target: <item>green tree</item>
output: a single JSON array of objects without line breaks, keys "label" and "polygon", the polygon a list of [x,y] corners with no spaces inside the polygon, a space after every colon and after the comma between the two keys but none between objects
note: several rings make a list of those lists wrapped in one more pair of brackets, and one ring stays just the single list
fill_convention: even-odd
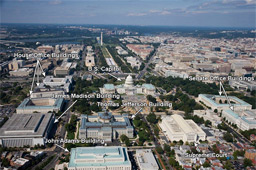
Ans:
[{"label": "green tree", "polygon": [[170,152],[171,150],[169,145],[168,144],[164,144],[164,151],[166,152]]},{"label": "green tree", "polygon": [[146,118],[148,122],[153,123],[157,123],[156,115],[154,113],[150,113]]},{"label": "green tree", "polygon": [[147,98],[147,100],[153,103],[157,103],[156,98],[150,95],[148,95]]},{"label": "green tree", "polygon": [[211,121],[207,120],[206,120],[204,124],[206,124],[204,125],[208,127],[212,125]]},{"label": "green tree", "polygon": [[180,145],[183,145],[184,142],[181,140],[179,142]]},{"label": "green tree", "polygon": [[233,136],[229,133],[225,133],[223,137],[225,141],[226,140],[228,142],[233,142]]},{"label": "green tree", "polygon": [[226,170],[230,170],[234,168],[231,167],[233,167],[232,163],[228,160],[227,160],[224,166],[224,167]]},{"label": "green tree", "polygon": [[206,160],[203,164],[203,166],[204,168],[209,167],[211,166],[209,162],[207,161]]},{"label": "green tree", "polygon": [[159,154],[163,154],[164,152],[162,148],[163,147],[158,146],[157,148],[156,146],[156,150]]},{"label": "green tree", "polygon": [[9,159],[3,158],[2,160],[2,164],[5,168],[6,167],[10,166],[10,164],[8,160]]},{"label": "green tree", "polygon": [[120,137],[121,141],[125,143],[127,145],[125,146],[130,146],[130,142],[128,137],[126,135],[122,134]]},{"label": "green tree", "polygon": [[120,137],[121,141],[123,142],[128,139],[129,139],[126,135],[122,134]]},{"label": "green tree", "polygon": [[252,165],[252,160],[245,158],[244,161],[244,167],[252,166],[253,164]]}]

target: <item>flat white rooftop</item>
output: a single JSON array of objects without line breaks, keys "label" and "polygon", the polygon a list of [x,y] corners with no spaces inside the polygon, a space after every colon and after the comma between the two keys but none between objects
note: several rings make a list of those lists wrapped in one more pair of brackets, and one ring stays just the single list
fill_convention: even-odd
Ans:
[{"label": "flat white rooftop", "polygon": [[158,170],[159,168],[155,158],[151,150],[149,149],[137,149],[136,152],[136,158],[138,162],[139,168],[142,170]]},{"label": "flat white rooftop", "polygon": [[[205,132],[192,120],[186,120],[181,116],[177,114],[173,114],[175,115],[167,116],[162,116],[162,121],[160,124],[160,128],[161,127],[163,131],[169,132],[173,135],[191,134],[205,134]],[[161,126],[161,125],[165,124],[165,126]]]}]

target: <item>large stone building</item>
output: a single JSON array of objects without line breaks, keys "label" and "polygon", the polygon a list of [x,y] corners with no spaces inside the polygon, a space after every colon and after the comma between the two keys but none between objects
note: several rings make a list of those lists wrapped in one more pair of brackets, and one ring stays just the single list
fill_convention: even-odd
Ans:
[{"label": "large stone building", "polygon": [[55,76],[62,77],[69,75],[72,73],[72,69],[76,69],[77,65],[77,63],[75,62],[63,62],[61,66],[55,68],[54,73]]},{"label": "large stone building", "polygon": [[10,70],[17,70],[25,65],[25,61],[24,60],[20,60],[14,59],[13,61],[8,64],[9,71]]},{"label": "large stone building", "polygon": [[150,95],[155,96],[156,92],[156,87],[151,84],[146,84],[138,85],[134,86],[132,75],[131,77],[130,75],[126,78],[125,83],[126,84],[123,84],[115,86],[112,84],[104,84],[104,87],[99,89],[102,94],[111,94],[116,93],[130,95],[142,94],[146,95]]},{"label": "large stone building", "polygon": [[249,89],[251,91],[256,90],[256,81],[245,81],[233,80],[229,80],[229,85],[234,88],[247,90]]},{"label": "large stone building", "polygon": [[14,114],[0,129],[0,144],[5,147],[20,147],[27,146],[44,145],[44,139],[48,137],[51,129],[54,122],[54,115],[50,113],[46,114],[35,113],[33,114]]},{"label": "large stone building", "polygon": [[50,89],[46,88],[35,88],[33,92],[31,93],[30,98],[53,98],[53,96],[59,96],[57,95],[61,96],[65,95],[65,93],[62,89],[48,88]]},{"label": "large stone building", "polygon": [[[213,110],[217,109],[220,113],[221,110],[225,110],[230,109],[230,105],[229,105],[226,97],[225,96],[225,95],[220,96],[220,95],[203,94],[199,94],[198,100],[202,102]],[[249,104],[238,98],[234,96],[228,96],[229,99],[231,103],[231,105],[235,108],[233,109],[238,111],[241,110],[251,110],[252,106],[252,105]]]},{"label": "large stone building", "polygon": [[222,117],[223,117],[229,122],[236,125],[239,129],[243,130],[256,129],[256,111],[255,109],[253,110],[234,111],[233,111],[229,109],[228,110],[224,110],[222,113]]},{"label": "large stone building", "polygon": [[62,98],[56,98],[58,99],[50,98],[27,98],[23,100],[23,101],[16,109],[17,114],[26,114],[37,113],[41,113],[56,112],[56,113],[62,109],[64,103],[64,99]]},{"label": "large stone building", "polygon": [[68,166],[68,170],[131,170],[132,166],[127,152],[127,148],[118,146],[111,146],[105,147],[99,146],[97,147],[81,147],[73,148],[71,149],[71,153],[70,160]]},{"label": "large stone building", "polygon": [[51,76],[46,76],[44,80],[43,79],[43,83],[40,83],[40,84],[38,88],[44,88],[48,86],[51,88],[62,89],[66,92],[69,92],[72,86],[73,80],[73,76],[67,76],[63,78],[58,78]]},{"label": "large stone building", "polygon": [[163,132],[167,138],[171,141],[177,141],[181,140],[184,142],[188,141],[189,142],[196,142],[200,140],[206,140],[206,133],[192,120],[184,120],[182,116],[175,114],[176,115],[166,116],[162,116],[162,120],[160,124],[159,124]]},{"label": "large stone building", "polygon": [[130,121],[127,114],[119,115],[112,115],[112,113],[106,111],[104,112],[99,112],[97,116],[82,115],[81,121],[81,125],[79,131],[79,137],[81,138],[85,138],[102,139],[107,142],[111,142],[113,140],[111,139],[116,139],[122,135],[123,134],[130,138],[132,138],[133,137],[134,129],[130,122]]},{"label": "large stone building", "polygon": [[17,77],[26,77],[32,74],[33,73],[33,69],[27,68],[19,68],[19,69],[12,71],[9,72],[10,76]]}]

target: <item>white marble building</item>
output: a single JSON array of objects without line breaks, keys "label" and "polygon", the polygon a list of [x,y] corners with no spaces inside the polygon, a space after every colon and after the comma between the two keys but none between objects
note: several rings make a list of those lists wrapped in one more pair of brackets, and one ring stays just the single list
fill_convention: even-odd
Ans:
[{"label": "white marble building", "polygon": [[113,84],[104,84],[103,88],[100,88],[100,92],[103,94],[109,94],[116,93],[128,95],[134,95],[139,94],[150,95],[155,96],[156,92],[155,93],[156,89],[155,86],[151,84],[146,84],[138,85],[134,86],[133,80],[132,76],[129,75],[126,79],[124,84],[114,86]]}]

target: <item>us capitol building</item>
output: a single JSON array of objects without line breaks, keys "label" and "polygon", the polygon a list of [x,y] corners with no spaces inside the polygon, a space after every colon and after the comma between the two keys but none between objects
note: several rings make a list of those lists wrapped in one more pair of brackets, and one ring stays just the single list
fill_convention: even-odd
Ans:
[{"label": "us capitol building", "polygon": [[146,84],[138,85],[134,86],[134,84],[132,76],[129,75],[126,79],[124,84],[114,86],[113,84],[104,84],[103,88],[100,88],[100,92],[103,94],[112,94],[116,93],[128,95],[134,95],[139,94],[150,95],[155,96],[155,93],[156,89],[154,85],[150,84]]}]

